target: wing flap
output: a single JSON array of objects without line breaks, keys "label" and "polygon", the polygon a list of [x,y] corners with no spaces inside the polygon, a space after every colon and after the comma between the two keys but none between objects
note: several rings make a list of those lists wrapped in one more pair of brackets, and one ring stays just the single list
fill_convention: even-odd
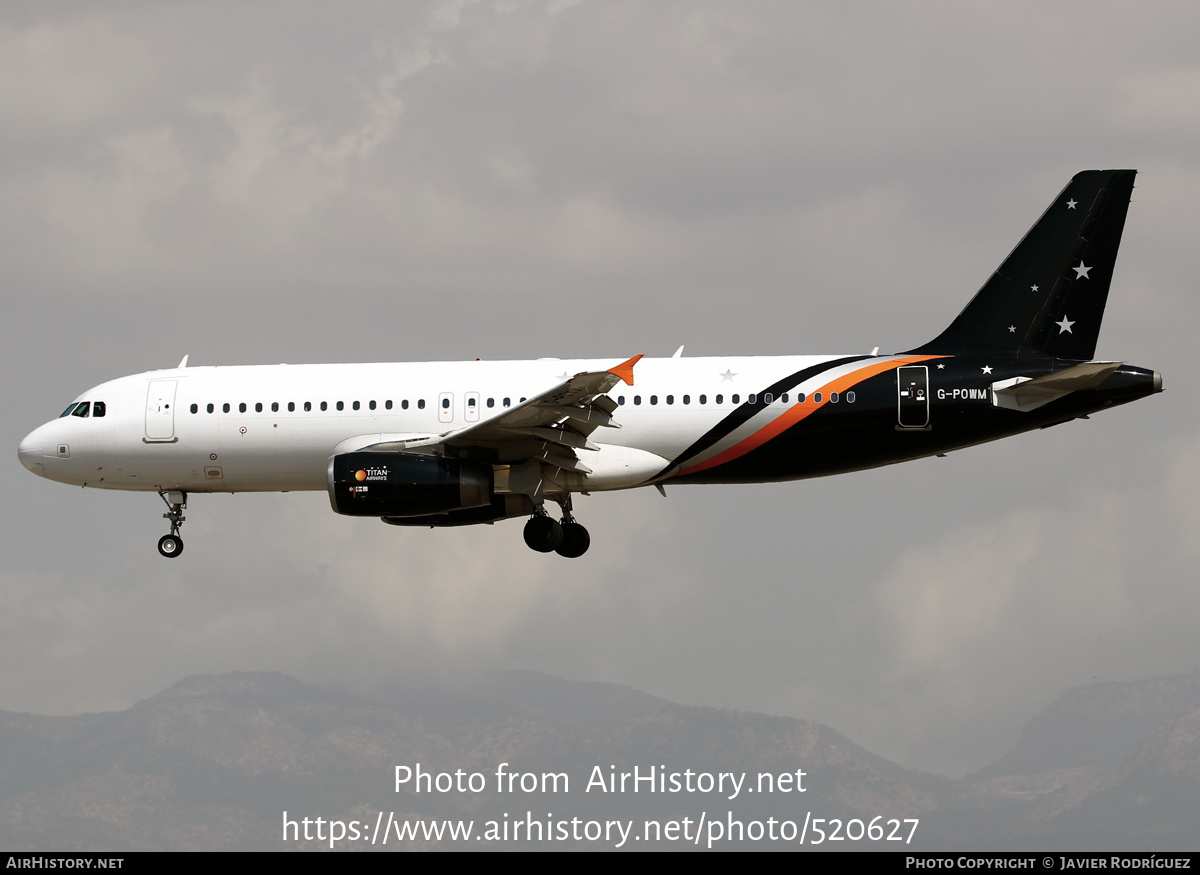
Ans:
[{"label": "wing flap", "polygon": [[592,473],[593,469],[582,462],[578,458],[550,450],[545,450],[539,455],[540,460],[548,464],[563,470],[586,474]]},{"label": "wing flap", "polygon": [[506,427],[510,431],[516,434],[522,434],[572,449],[581,449],[595,451],[600,449],[584,436],[567,428],[557,427],[553,428],[541,427],[528,428]]}]

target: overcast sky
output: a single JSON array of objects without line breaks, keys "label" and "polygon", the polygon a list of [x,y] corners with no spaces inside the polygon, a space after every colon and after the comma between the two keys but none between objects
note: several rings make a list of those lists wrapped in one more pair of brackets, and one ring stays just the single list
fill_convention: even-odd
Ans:
[{"label": "overcast sky", "polygon": [[[1005,753],[1022,723],[1071,685],[1193,671],[1199,664],[1200,399],[1195,385],[1200,174],[1200,8],[1196,4],[499,1],[493,2],[6,4],[0,9],[0,274],[3,278],[3,516],[0,573],[0,709],[58,714],[124,708],[192,673],[267,669],[366,694],[399,683],[461,683],[499,666],[619,683],[682,702],[816,718],[904,765],[961,775]],[[90,386],[117,376],[176,365],[296,362],[664,356],[686,343],[685,355],[903,351],[939,334],[1076,171],[1111,166],[1140,170],[1097,355],[1161,370],[1167,392],[1088,420],[904,466],[816,481],[746,487],[682,487],[580,498],[575,511],[592,533],[592,550],[577,562],[530,552],[518,521],[449,531],[405,530],[332,514],[325,494],[197,496],[190,503],[182,558],[162,560],[154,544],[167,530],[158,496],[74,489],[30,476],[15,459],[18,440]]]}]

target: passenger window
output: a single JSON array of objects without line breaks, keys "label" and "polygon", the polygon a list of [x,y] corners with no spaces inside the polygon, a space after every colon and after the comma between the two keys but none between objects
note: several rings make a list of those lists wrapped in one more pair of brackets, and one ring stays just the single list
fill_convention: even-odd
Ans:
[{"label": "passenger window", "polygon": [[622,406],[626,404],[625,396],[621,395],[617,399],[618,404]]},{"label": "passenger window", "polygon": [[849,403],[854,403],[856,399],[855,392],[850,391],[845,394],[845,400]]},{"label": "passenger window", "polygon": [[519,403],[523,403],[527,400],[526,397],[522,397],[519,399]]},{"label": "passenger window", "polygon": [[702,394],[701,394],[698,399],[700,405],[701,404],[702,405],[706,404],[706,395]]},{"label": "passenger window", "polygon": [[227,402],[223,403],[222,410],[223,413],[229,413],[231,408],[230,409],[230,404]]},{"label": "passenger window", "polygon": [[263,406],[261,402],[255,402],[255,412],[261,413],[263,409]]},{"label": "passenger window", "polygon": [[510,398],[506,397],[503,400],[503,407],[507,408],[511,406]]},{"label": "passenger window", "polygon": [[719,404],[723,403],[723,395],[719,394],[715,396],[715,403]]},{"label": "passenger window", "polygon": [[393,401],[389,398],[385,403],[385,409],[389,410],[393,409]]},{"label": "passenger window", "polygon": [[407,410],[409,406],[409,403],[407,399],[403,399],[401,403],[401,408],[405,410]]},{"label": "passenger window", "polygon": [[375,400],[371,400],[368,405],[370,410],[375,410],[377,406]]},{"label": "passenger window", "polygon": [[822,393],[818,392],[813,394],[813,399],[814,403],[821,403],[822,399]]},{"label": "passenger window", "polygon": [[277,402],[272,402],[271,407],[272,412],[278,412],[279,410],[279,403]]},{"label": "passenger window", "polygon": [[682,397],[682,402],[685,406],[686,405],[690,404],[690,397],[689,395],[685,395],[683,396]]},{"label": "passenger window", "polygon": [[322,401],[321,403],[320,401],[320,409],[322,412],[327,411],[328,407],[328,405],[326,401]]},{"label": "passenger window", "polygon": [[305,401],[302,409],[306,412],[311,412],[312,406],[310,401]]},{"label": "passenger window", "polygon": [[425,400],[423,399],[418,399],[417,405],[418,409],[424,409],[425,407]]},{"label": "passenger window", "polygon": [[468,408],[473,409],[476,407],[476,399],[472,397],[473,398],[468,398]]},{"label": "passenger window", "polygon": [[352,403],[352,409],[356,411],[360,409],[360,402],[356,400]]},{"label": "passenger window", "polygon": [[747,399],[748,403],[752,405],[756,403],[756,394],[753,393],[749,394]]},{"label": "passenger window", "polygon": [[832,403],[837,403],[839,400],[839,396],[837,392],[831,392],[828,400]]},{"label": "passenger window", "polygon": [[295,412],[295,403],[293,402],[288,402],[288,412]]},{"label": "passenger window", "polygon": [[797,397],[797,403],[804,403],[806,399],[805,393],[799,393]]},{"label": "passenger window", "polygon": [[450,398],[441,398],[441,405],[443,409],[449,409],[450,405]]},{"label": "passenger window", "polygon": [[764,393],[764,403],[769,404],[773,402],[773,397],[772,393]]},{"label": "passenger window", "polygon": [[731,398],[732,403],[736,405],[740,402],[739,401],[740,396],[738,394],[734,394]]},{"label": "passenger window", "polygon": [[641,405],[642,400],[640,395],[634,395],[633,398],[633,402],[635,406]]},{"label": "passenger window", "polygon": [[653,405],[657,405],[658,401],[658,397],[657,395],[654,395],[650,396],[650,404]]},{"label": "passenger window", "polygon": [[208,403],[206,407],[206,411],[210,414],[214,413],[215,408],[213,403]]},{"label": "passenger window", "polygon": [[670,395],[666,396],[666,403],[669,405],[673,405],[674,401],[674,397],[673,395]]},{"label": "passenger window", "polygon": [[493,408],[494,406],[494,398],[492,398],[488,397],[486,404],[488,408]]},{"label": "passenger window", "polygon": [[787,404],[789,400],[789,394],[785,392],[782,394],[780,399],[782,403]]},{"label": "passenger window", "polygon": [[189,409],[192,414],[197,414],[199,410],[198,404],[192,403]]},{"label": "passenger window", "polygon": [[344,410],[344,402],[340,400],[336,402],[336,408],[339,412]]},{"label": "passenger window", "polygon": [[247,406],[245,402],[241,402],[239,405],[239,412],[244,414],[247,410]]}]

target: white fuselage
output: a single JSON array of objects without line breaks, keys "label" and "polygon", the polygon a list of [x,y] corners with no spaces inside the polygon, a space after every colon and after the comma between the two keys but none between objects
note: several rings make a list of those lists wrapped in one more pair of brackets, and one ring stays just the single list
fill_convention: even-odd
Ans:
[{"label": "white fuselage", "polygon": [[[36,429],[20,443],[21,463],[47,479],[98,488],[155,491],[215,492],[325,490],[329,456],[388,441],[440,435],[498,415],[579,373],[612,368],[613,360],[542,360],[530,361],[289,365],[174,368],[124,377],[96,386],[75,399],[105,405],[103,417],[65,415]],[[621,405],[612,418],[620,428],[601,428],[591,437],[601,450],[580,453],[598,473],[575,489],[613,489],[642,484],[755,392],[801,370],[831,360],[829,356],[641,359],[633,387],[621,383],[607,394]],[[795,405],[794,399],[775,399],[705,454],[709,457],[737,443]],[[644,455],[641,464],[624,452],[624,474],[613,475],[602,460],[622,455],[622,447]],[[844,369],[837,368],[794,390],[814,392]]]}]

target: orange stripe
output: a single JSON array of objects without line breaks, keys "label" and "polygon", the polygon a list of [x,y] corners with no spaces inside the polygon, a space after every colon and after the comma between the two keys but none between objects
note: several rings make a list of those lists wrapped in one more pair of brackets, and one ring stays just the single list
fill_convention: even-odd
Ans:
[{"label": "orange stripe", "polygon": [[695,473],[709,469],[739,458],[766,443],[828,403],[828,392],[842,392],[878,374],[903,366],[946,356],[929,355],[909,357],[871,364],[835,379],[817,390],[826,393],[821,403],[806,401],[794,405],[775,419],[754,433],[733,446],[706,460],[682,469],[671,476],[678,476],[683,473]]}]

